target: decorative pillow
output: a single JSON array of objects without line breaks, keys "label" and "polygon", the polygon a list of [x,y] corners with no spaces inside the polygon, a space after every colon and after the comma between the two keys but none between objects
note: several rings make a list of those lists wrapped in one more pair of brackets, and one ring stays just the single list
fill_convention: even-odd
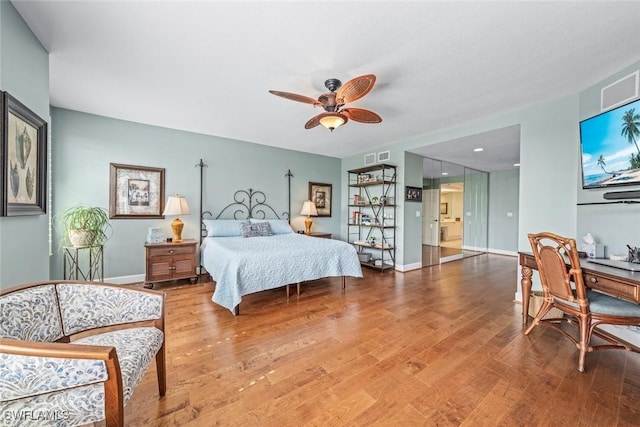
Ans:
[{"label": "decorative pillow", "polygon": [[207,230],[207,237],[228,237],[241,236],[242,234],[241,224],[247,221],[237,220],[220,220],[205,219],[203,222]]},{"label": "decorative pillow", "polygon": [[252,237],[269,236],[273,235],[269,222],[260,222],[256,223],[246,222],[241,225],[242,231],[242,236],[246,238],[247,237]]},{"label": "decorative pillow", "polygon": [[271,230],[273,234],[286,234],[293,233],[293,229],[290,226],[287,220],[274,219],[268,220],[261,220],[252,218],[250,223],[255,223],[266,222],[270,224]]}]

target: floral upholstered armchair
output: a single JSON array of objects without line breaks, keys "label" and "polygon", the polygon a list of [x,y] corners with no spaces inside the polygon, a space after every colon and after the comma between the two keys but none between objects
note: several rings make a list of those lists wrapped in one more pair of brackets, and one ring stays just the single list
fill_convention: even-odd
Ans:
[{"label": "floral upholstered armchair", "polygon": [[0,425],[25,426],[66,426],[81,425],[104,420],[107,426],[124,426],[124,407],[155,357],[160,397],[164,396],[166,389],[164,317],[164,294],[160,292],[92,282],[66,281],[55,281],[23,285],[0,292]]}]

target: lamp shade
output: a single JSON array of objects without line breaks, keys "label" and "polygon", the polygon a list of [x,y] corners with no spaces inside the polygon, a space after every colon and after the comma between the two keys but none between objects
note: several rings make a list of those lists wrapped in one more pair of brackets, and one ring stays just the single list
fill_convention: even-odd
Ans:
[{"label": "lamp shade", "polygon": [[313,216],[317,216],[317,210],[314,202],[313,202],[309,200],[305,201],[301,210],[300,215]]},{"label": "lamp shade", "polygon": [[163,214],[163,216],[174,215],[185,215],[190,213],[189,208],[187,202],[185,198],[176,194],[176,196],[170,196],[167,201]]},{"label": "lamp shade", "polygon": [[321,114],[319,121],[321,125],[328,129],[332,131],[342,125],[346,123],[348,119],[343,113],[337,113],[330,112]]}]

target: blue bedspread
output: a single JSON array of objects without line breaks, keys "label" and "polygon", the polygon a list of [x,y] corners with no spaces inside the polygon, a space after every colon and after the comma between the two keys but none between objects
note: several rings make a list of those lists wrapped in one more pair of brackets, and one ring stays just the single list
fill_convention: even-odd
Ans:
[{"label": "blue bedspread", "polygon": [[261,237],[208,237],[204,239],[201,250],[202,264],[216,283],[214,294],[212,300],[218,304],[232,311],[241,301],[244,295],[299,282],[333,276],[362,277],[361,266],[355,249],[350,244],[337,240],[311,237],[292,233]]}]

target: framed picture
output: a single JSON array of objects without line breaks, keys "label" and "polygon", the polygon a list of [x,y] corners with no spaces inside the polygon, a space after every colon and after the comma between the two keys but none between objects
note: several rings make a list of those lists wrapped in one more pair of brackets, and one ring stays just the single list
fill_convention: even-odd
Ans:
[{"label": "framed picture", "polygon": [[422,189],[419,187],[415,187],[405,186],[405,201],[416,202],[422,202]]},{"label": "framed picture", "polygon": [[47,123],[15,98],[10,93],[5,92],[0,94],[2,109],[0,127],[2,131],[0,147],[0,182],[2,187],[0,214],[8,216],[33,215],[46,214],[47,181]]},{"label": "framed picture", "polygon": [[132,219],[163,218],[164,203],[165,197],[164,189],[165,185],[165,169],[110,163],[110,208],[109,216],[113,219],[120,219],[127,218]]},{"label": "framed picture", "polygon": [[441,214],[445,215],[448,214],[448,203],[446,202],[442,202],[444,203],[440,203],[440,214]]},{"label": "framed picture", "polygon": [[309,192],[308,196],[310,200],[314,202],[318,213],[317,217],[331,217],[332,199],[332,184],[309,182]]}]

